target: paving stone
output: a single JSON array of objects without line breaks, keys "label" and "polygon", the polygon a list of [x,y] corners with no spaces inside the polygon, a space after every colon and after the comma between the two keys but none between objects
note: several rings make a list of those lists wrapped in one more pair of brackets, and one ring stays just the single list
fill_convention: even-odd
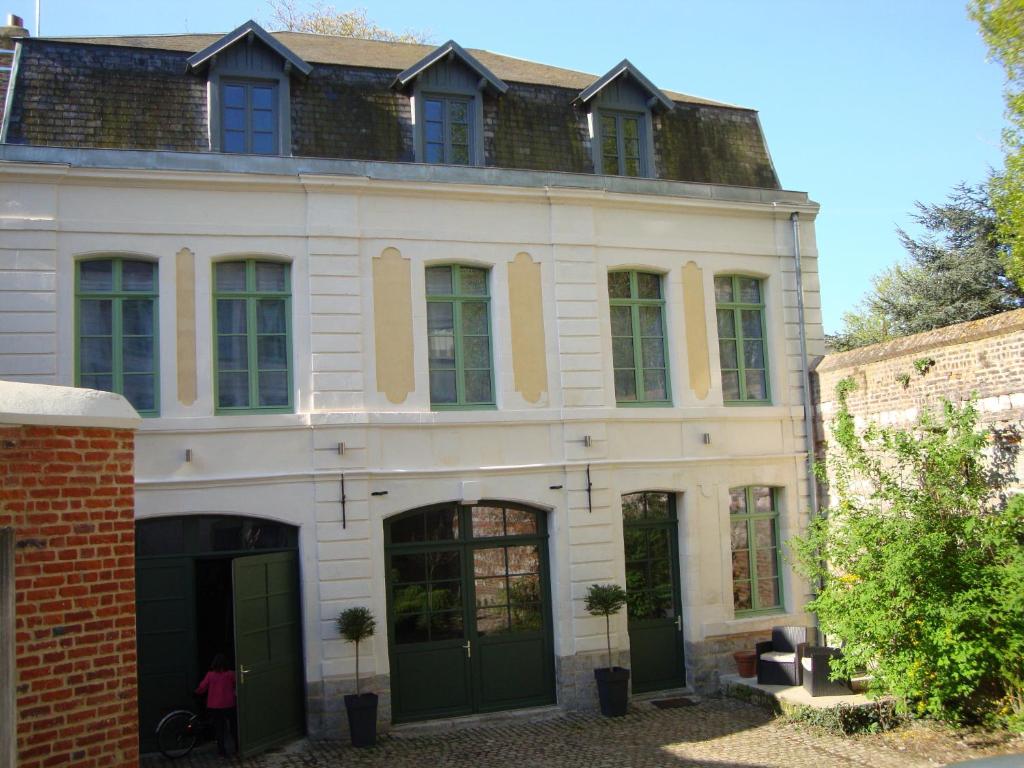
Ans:
[{"label": "paving stone", "polygon": [[709,768],[832,768],[922,768],[932,763],[861,739],[836,737],[785,723],[757,706],[726,698],[711,698],[691,707],[659,710],[647,702],[635,703],[626,717],[609,719],[587,713],[464,728],[451,728],[431,734],[403,733],[401,728],[382,736],[375,748],[355,749],[340,741],[304,741],[246,760],[220,760],[210,744],[187,760],[171,762],[159,757],[144,757],[141,768],[156,768],[167,765],[216,766],[230,765],[246,768],[320,768],[348,766],[363,768],[472,768],[676,768],[702,766]]}]

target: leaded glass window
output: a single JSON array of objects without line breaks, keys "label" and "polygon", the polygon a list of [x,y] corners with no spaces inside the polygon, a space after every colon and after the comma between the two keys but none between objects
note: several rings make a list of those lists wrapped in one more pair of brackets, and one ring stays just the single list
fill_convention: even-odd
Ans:
[{"label": "leaded glass window", "polygon": [[431,403],[434,409],[487,407],[494,405],[488,274],[486,269],[456,265],[446,265],[426,268],[427,327]]},{"label": "leaded glass window", "polygon": [[657,274],[633,271],[609,272],[608,278],[614,375],[616,399],[619,404],[665,404],[671,401],[665,327],[664,300],[662,290],[662,277]]},{"label": "leaded glass window", "polygon": [[770,398],[764,316],[763,283],[758,278],[732,275],[715,277],[716,312],[722,377],[723,398],[726,403],[768,403]]},{"label": "leaded glass window", "polygon": [[780,608],[782,604],[778,549],[778,514],[775,489],[761,486],[730,488],[730,522],[734,608],[737,613]]},{"label": "leaded glass window", "polygon": [[76,332],[76,386],[121,393],[141,415],[157,415],[159,408],[157,309],[157,264],[147,261],[116,258],[79,261],[76,266],[77,327]]},{"label": "leaded glass window", "polygon": [[219,412],[244,411],[291,411],[290,273],[289,264],[252,260],[217,263],[214,268],[214,310],[216,407]]}]

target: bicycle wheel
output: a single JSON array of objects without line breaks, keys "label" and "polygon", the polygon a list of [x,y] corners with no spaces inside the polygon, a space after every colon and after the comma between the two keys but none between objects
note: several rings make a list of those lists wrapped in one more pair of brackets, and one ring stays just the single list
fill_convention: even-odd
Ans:
[{"label": "bicycle wheel", "polygon": [[161,753],[169,758],[174,759],[187,755],[194,747],[198,741],[200,726],[199,718],[191,712],[184,710],[178,710],[170,713],[163,718],[156,729],[158,747]]}]

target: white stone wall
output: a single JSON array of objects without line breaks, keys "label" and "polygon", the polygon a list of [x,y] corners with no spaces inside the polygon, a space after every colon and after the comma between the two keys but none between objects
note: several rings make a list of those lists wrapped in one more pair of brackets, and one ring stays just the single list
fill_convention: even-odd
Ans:
[{"label": "white stone wall", "polygon": [[[720,202],[708,198],[322,177],[70,169],[9,163],[0,167],[3,240],[0,253],[0,378],[72,385],[74,373],[74,260],[91,254],[136,254],[159,261],[161,417],[144,420],[137,442],[137,517],[219,512],[272,518],[300,526],[307,675],[311,683],[352,675],[353,650],[338,639],[333,622],[340,608],[363,603],[385,617],[383,519],[428,503],[463,499],[464,483],[478,483],[479,497],[513,500],[548,509],[556,657],[600,651],[604,623],[585,614],[581,598],[591,582],[624,581],[620,495],[644,489],[678,493],[685,634],[689,643],[803,619],[804,586],[788,571],[783,575],[789,615],[736,620],[732,608],[727,496],[731,485],[767,484],[779,487],[783,537],[800,529],[806,514],[802,399],[790,211],[800,210],[810,355],[822,353],[813,203]],[[286,259],[292,264],[294,414],[214,416],[210,282],[214,261],[252,255]],[[423,290],[425,265],[444,262],[470,263],[490,267],[497,410],[444,412],[430,411]],[[673,408],[615,408],[606,273],[611,268],[643,268],[664,273]],[[723,407],[714,308],[713,275],[739,272],[764,278],[772,406]],[[412,262],[415,390],[398,406],[376,391],[371,260],[391,246]],[[534,405],[513,389],[506,265],[522,250],[541,266],[549,391]],[[174,255],[184,247],[195,253],[198,400],[189,406],[177,402]],[[702,269],[712,387],[703,401],[690,388],[684,329],[682,267],[691,260]],[[388,673],[386,634],[381,632],[362,654],[366,673]],[[613,624],[619,649],[628,647],[624,615]],[[345,473],[347,526],[341,527],[340,476]],[[589,464],[593,483],[591,511],[584,478]]]}]

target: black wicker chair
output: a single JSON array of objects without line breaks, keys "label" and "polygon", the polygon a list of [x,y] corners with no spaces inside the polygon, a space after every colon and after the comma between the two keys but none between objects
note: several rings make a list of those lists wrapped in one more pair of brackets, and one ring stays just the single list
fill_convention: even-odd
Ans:
[{"label": "black wicker chair", "polygon": [[805,647],[801,658],[802,676],[802,685],[811,697],[826,696],[851,695],[853,692],[848,679],[830,680],[830,670],[831,660],[842,656],[842,651],[838,648],[811,645]]},{"label": "black wicker chair", "polygon": [[813,645],[817,638],[817,629],[799,626],[772,627],[772,640],[756,643],[755,648],[757,656],[757,682],[763,684],[795,686],[801,684],[801,654],[806,645]]}]

